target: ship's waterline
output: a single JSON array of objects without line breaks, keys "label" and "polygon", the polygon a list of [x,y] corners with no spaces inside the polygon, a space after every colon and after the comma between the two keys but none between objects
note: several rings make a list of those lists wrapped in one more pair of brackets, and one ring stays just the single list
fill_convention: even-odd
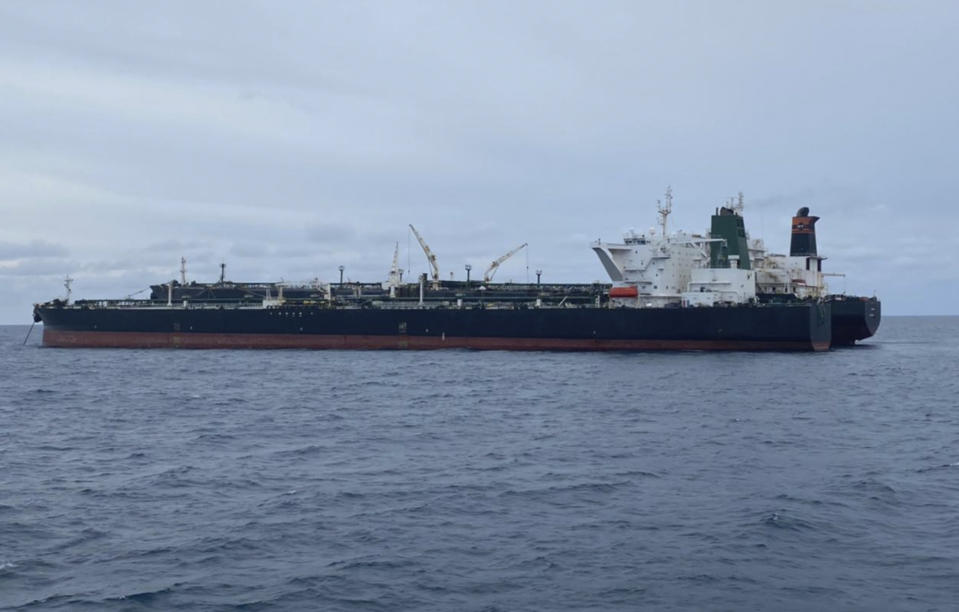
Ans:
[{"label": "ship's waterline", "polygon": [[694,340],[621,340],[478,337],[410,337],[363,335],[224,334],[199,333],[193,334],[146,332],[103,332],[61,331],[45,330],[43,342],[47,347],[211,349],[310,349],[379,350],[426,350],[449,349],[489,350],[566,351],[642,351],[675,350],[802,351],[810,350],[827,351],[831,344],[827,341]]}]

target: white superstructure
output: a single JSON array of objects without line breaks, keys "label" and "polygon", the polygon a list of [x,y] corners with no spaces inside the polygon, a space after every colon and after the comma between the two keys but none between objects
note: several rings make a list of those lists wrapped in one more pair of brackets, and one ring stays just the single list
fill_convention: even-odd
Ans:
[{"label": "white superstructure", "polygon": [[627,232],[622,243],[609,243],[598,240],[591,245],[613,283],[610,293],[610,307],[649,307],[692,306],[709,306],[726,303],[745,303],[756,299],[755,271],[749,269],[739,269],[737,256],[731,257],[729,267],[710,268],[710,243],[722,243],[725,239],[681,232],[668,233],[667,219],[672,207],[672,193],[667,191],[665,204],[658,207],[660,218],[660,233],[653,229],[646,234]]},{"label": "white superstructure", "polygon": [[755,271],[736,268],[706,268],[692,269],[688,290],[682,296],[684,306],[712,306],[724,304],[737,304],[750,302],[756,300],[756,280]]},{"label": "white superstructure", "polygon": [[708,246],[709,240],[703,236],[677,232],[663,237],[652,230],[648,235],[641,235],[631,231],[626,234],[622,243],[608,243],[597,240],[592,246],[614,284],[609,295],[621,305],[640,307],[661,307],[679,303],[690,282],[692,270],[704,267],[709,261]]},{"label": "white superstructure", "polygon": [[756,280],[758,292],[766,294],[792,294],[802,299],[807,298],[819,298],[828,294],[828,289],[821,267],[824,257],[816,255],[790,256],[779,254],[765,253],[761,261],[761,265],[756,266]]}]

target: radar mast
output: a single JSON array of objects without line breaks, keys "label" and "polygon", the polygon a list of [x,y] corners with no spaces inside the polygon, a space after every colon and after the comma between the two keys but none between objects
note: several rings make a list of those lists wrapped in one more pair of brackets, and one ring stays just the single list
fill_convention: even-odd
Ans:
[{"label": "radar mast", "polygon": [[662,235],[665,239],[668,235],[667,230],[667,223],[668,217],[671,213],[672,209],[672,202],[673,198],[672,193],[671,186],[668,186],[665,195],[665,204],[664,206],[660,200],[657,200],[658,212],[660,216],[660,223],[662,231]]}]

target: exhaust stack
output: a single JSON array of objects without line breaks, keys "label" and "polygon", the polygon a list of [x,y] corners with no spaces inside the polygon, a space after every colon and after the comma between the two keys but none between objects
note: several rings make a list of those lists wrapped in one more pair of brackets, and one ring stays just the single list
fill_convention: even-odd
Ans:
[{"label": "exhaust stack", "polygon": [[809,207],[801,207],[792,220],[792,229],[790,251],[790,256],[818,256],[817,249],[815,231],[815,224],[820,218],[816,216],[809,216]]}]

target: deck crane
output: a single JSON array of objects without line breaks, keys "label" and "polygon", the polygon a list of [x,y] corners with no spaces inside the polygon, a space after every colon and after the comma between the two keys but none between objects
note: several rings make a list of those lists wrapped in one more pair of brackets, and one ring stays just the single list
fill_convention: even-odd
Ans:
[{"label": "deck crane", "polygon": [[513,249],[505,254],[494,260],[484,274],[483,284],[485,284],[490,282],[495,274],[499,266],[505,261],[522,249],[527,246],[527,242]]},{"label": "deck crane", "polygon": [[436,257],[412,224],[408,225],[424,251],[432,269],[432,285],[433,289],[438,289],[439,287],[440,274]]}]

